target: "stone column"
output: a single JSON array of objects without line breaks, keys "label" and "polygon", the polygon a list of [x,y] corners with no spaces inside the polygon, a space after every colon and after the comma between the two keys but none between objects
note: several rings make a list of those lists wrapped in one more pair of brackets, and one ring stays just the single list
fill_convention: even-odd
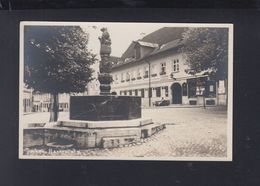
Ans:
[{"label": "stone column", "polygon": [[100,70],[100,72],[98,76],[98,79],[100,83],[100,95],[110,95],[110,92],[111,88],[110,84],[113,80],[111,73],[112,64],[110,61],[111,45],[111,41],[110,36],[107,30],[107,28],[103,28],[101,29],[102,33],[102,36],[100,37],[99,38],[101,45],[100,51],[100,55],[101,59],[99,68]]}]

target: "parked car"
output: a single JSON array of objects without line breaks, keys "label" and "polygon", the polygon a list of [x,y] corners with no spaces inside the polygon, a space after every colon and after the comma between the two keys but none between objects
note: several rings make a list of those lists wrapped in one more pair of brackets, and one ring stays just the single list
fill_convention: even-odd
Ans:
[{"label": "parked car", "polygon": [[166,106],[170,105],[170,100],[162,100],[158,101],[155,101],[155,104],[153,105],[158,106]]}]

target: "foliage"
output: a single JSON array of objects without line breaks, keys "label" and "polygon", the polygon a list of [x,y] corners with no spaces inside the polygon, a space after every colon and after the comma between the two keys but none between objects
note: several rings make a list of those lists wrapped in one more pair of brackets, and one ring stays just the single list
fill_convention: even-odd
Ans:
[{"label": "foliage", "polygon": [[95,56],[89,52],[87,47],[88,39],[88,35],[78,26],[25,26],[24,31],[24,52],[25,78],[24,80],[28,87],[43,93],[58,93],[81,92],[85,91],[85,88],[88,82],[92,80],[91,76],[93,71],[90,67],[96,60]]},{"label": "foliage", "polygon": [[189,68],[186,73],[193,74],[199,73],[201,72],[205,72],[213,76],[218,79],[222,79],[227,77],[228,55],[228,28],[188,28],[184,31],[183,35],[183,41],[184,45],[181,48],[181,50],[185,56],[187,64]]}]

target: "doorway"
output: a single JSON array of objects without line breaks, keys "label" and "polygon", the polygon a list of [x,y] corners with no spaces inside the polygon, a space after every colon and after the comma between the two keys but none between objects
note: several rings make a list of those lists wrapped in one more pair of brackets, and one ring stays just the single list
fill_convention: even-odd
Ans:
[{"label": "doorway", "polygon": [[175,83],[171,86],[172,94],[172,104],[182,104],[182,89],[180,84],[179,83]]}]

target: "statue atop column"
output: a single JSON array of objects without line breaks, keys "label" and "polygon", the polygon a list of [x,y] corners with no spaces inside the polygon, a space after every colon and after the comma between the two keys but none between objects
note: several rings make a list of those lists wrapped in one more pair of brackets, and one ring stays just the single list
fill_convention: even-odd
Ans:
[{"label": "statue atop column", "polygon": [[100,95],[110,95],[110,92],[111,88],[110,84],[113,80],[111,74],[110,76],[112,65],[112,64],[110,61],[111,45],[111,41],[110,36],[107,30],[107,28],[103,28],[101,29],[102,33],[102,36],[100,37],[99,38],[101,46],[100,51],[100,53],[101,59],[99,67],[100,72],[98,76],[98,79],[100,83]]}]

